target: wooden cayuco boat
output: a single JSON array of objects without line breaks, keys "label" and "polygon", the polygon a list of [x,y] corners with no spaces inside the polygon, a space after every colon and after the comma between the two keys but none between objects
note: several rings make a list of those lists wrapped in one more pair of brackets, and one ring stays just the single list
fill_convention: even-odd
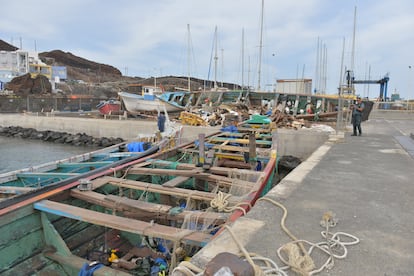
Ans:
[{"label": "wooden cayuco boat", "polygon": [[197,141],[166,151],[156,153],[108,168],[91,175],[29,198],[0,210],[0,255],[0,275],[24,275],[53,273],[57,275],[87,275],[93,271],[94,275],[151,275],[155,273],[168,274],[181,260],[188,259],[212,239],[225,224],[235,220],[249,210],[256,200],[271,187],[276,163],[276,151],[271,133],[251,131],[246,129],[242,132],[221,132],[208,138],[201,134]]}]

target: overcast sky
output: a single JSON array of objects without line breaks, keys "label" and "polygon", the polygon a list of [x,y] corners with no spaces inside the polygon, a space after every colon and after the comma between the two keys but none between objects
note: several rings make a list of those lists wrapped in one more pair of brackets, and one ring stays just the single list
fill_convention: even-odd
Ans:
[{"label": "overcast sky", "polygon": [[[258,87],[259,71],[258,61],[260,45],[261,0],[76,0],[66,1],[44,0],[1,1],[0,39],[29,51],[43,52],[59,49],[90,60],[115,66],[125,75],[144,77],[174,75],[187,76],[189,70],[191,76],[219,81],[242,83]],[[340,79],[342,47],[345,38],[344,67],[350,70],[353,56],[355,79],[381,79],[389,72],[388,96],[395,91],[405,98],[414,98],[414,1],[410,0],[341,0],[265,0],[264,7],[261,74],[261,89],[271,90],[275,79],[311,78],[315,81],[317,69],[318,38],[327,50],[327,94],[336,94]],[[379,85],[357,85],[357,94],[373,98],[379,95]],[[217,75],[214,71],[214,30],[217,25]],[[352,56],[352,43],[355,7],[357,8],[355,50]],[[242,39],[244,31],[244,44]]]}]

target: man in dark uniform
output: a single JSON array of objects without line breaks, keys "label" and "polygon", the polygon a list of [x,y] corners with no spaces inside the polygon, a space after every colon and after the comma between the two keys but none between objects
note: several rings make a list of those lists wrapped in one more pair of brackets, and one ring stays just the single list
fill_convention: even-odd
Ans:
[{"label": "man in dark uniform", "polygon": [[158,128],[161,133],[163,133],[165,128],[165,124],[166,118],[164,112],[160,112],[160,114],[158,116]]},{"label": "man in dark uniform", "polygon": [[360,97],[357,98],[357,103],[352,105],[351,104],[352,114],[353,134],[350,136],[357,136],[357,129],[360,137],[362,134],[361,124],[362,118],[362,113],[365,107],[365,106]]}]

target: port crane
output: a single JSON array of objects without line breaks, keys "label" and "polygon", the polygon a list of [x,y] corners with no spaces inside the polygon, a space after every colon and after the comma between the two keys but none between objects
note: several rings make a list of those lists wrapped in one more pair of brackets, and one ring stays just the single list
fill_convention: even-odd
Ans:
[{"label": "port crane", "polygon": [[354,90],[354,84],[380,84],[380,90],[379,99],[386,101],[387,97],[387,91],[389,78],[389,74],[388,73],[382,78],[378,80],[355,80],[355,79],[351,70],[347,70],[346,73],[346,77],[347,85],[353,92]]}]

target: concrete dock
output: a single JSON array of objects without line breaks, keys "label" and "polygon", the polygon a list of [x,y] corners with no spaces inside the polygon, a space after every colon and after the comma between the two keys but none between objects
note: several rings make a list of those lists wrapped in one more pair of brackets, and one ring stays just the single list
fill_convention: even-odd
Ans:
[{"label": "concrete dock", "polygon": [[[362,123],[363,133],[362,137],[350,137],[351,131],[332,136],[314,149],[308,148],[309,154],[304,154],[304,162],[294,170],[265,196],[285,205],[287,211],[286,226],[297,238],[315,243],[325,241],[320,232],[325,229],[319,225],[323,215],[329,211],[336,213],[337,225],[331,228],[331,232],[346,232],[360,239],[359,244],[347,246],[348,253],[345,259],[335,259],[334,267],[323,271],[317,275],[414,275],[414,141],[412,137],[414,130],[414,113],[378,112],[373,111],[370,120]],[[282,209],[266,201],[259,201],[246,216],[237,220],[232,229],[248,252],[253,252],[273,260],[282,267],[282,264],[277,255],[278,248],[291,241],[280,225],[283,213]],[[129,121],[109,121],[95,126],[85,119],[79,119],[76,127],[81,126],[92,133],[118,133],[123,132],[126,138],[135,136],[140,129],[154,131],[157,123],[140,124]],[[39,129],[43,128],[66,131],[72,127],[73,121],[59,118],[38,119],[28,116],[0,115],[0,124],[17,125]],[[204,264],[219,252],[238,252],[237,246],[226,231],[207,246],[191,261],[199,265]],[[207,129],[195,127],[188,130],[195,137]],[[316,256],[314,260],[318,267],[323,263],[326,256]],[[296,275],[290,270],[288,275]]]},{"label": "concrete dock", "polygon": [[[326,230],[319,225],[323,215],[328,211],[335,213],[338,221],[335,227],[330,228],[330,232],[346,232],[360,239],[359,244],[347,246],[348,253],[345,259],[335,259],[334,265],[330,270],[324,269],[319,275],[414,275],[414,140],[410,137],[414,130],[414,121],[411,115],[389,119],[375,112],[370,120],[362,124],[363,132],[362,137],[350,137],[351,132],[346,132],[327,141],[269,192],[266,196],[284,205],[287,210],[286,227],[298,238],[314,243],[325,241],[320,232]],[[282,209],[266,201],[258,201],[251,211],[232,226],[233,231],[246,250],[274,260],[279,266],[283,265],[277,255],[277,249],[291,240],[280,225],[283,213]],[[235,243],[228,233],[224,233],[206,247],[191,261],[200,266],[221,251],[236,253],[240,252]],[[327,256],[311,253],[317,268],[326,260]],[[297,275],[293,271],[289,270],[287,275]]]}]

